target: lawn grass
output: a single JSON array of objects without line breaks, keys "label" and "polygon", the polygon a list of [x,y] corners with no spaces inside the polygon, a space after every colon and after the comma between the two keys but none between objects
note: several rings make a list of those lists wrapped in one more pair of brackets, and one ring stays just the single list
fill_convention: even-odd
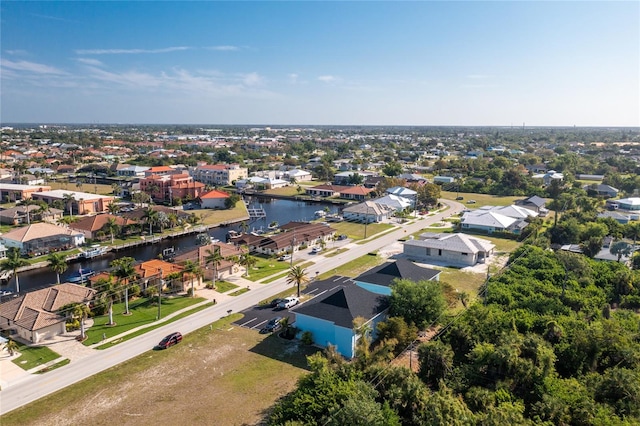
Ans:
[{"label": "lawn grass", "polygon": [[[116,336],[134,328],[155,322],[157,319],[158,307],[155,303],[157,299],[155,297],[151,299],[140,299],[136,301],[130,302],[129,307],[131,315],[123,316],[124,308],[124,303],[114,304],[113,311],[114,313],[113,318],[116,325],[112,326],[107,325],[108,321],[108,315],[98,316],[94,318],[94,325],[87,330],[87,339],[82,343],[86,346],[98,343],[103,340],[103,334],[108,338]],[[161,308],[161,317],[164,317],[174,312],[205,300],[204,298],[180,297],[173,298],[163,298]]]},{"label": "lawn grass", "polygon": [[353,278],[368,270],[385,262],[386,259],[377,255],[367,254],[343,265],[331,271],[319,275],[318,279],[325,279],[335,275],[345,276]]},{"label": "lawn grass", "polygon": [[181,344],[164,351],[149,351],[128,361],[2,416],[0,420],[2,426],[56,424],[110,425],[117,419],[124,424],[159,424],[171,419],[180,424],[214,424],[220,426],[247,424],[262,424],[263,416],[278,399],[295,388],[298,379],[308,371],[306,356],[319,351],[315,347],[298,345],[271,335],[260,334],[253,330],[233,326],[232,322],[241,318],[241,314],[234,314],[185,336]]},{"label": "lawn grass", "polygon": [[52,190],[56,190],[58,189],[63,190],[84,192],[91,193],[96,193],[102,195],[113,195],[113,189],[111,185],[101,184],[83,183],[79,186],[73,182],[68,182],[50,181],[45,184],[51,187]]},{"label": "lawn grass", "polygon": [[451,287],[459,292],[466,292],[469,296],[469,300],[472,301],[477,297],[479,289],[486,279],[486,275],[485,274],[462,271],[461,269],[445,267],[447,268],[437,268],[442,270],[440,277],[440,281],[451,285]]},{"label": "lawn grass", "polygon": [[301,193],[297,191],[297,183],[296,185],[273,189],[269,189],[261,192],[270,195],[289,196],[300,196],[305,194],[304,189]]},{"label": "lawn grass", "polygon": [[240,289],[235,291],[229,294],[231,296],[238,296],[247,292],[251,290],[248,288],[242,288]]},{"label": "lawn grass", "polygon": [[39,370],[35,373],[38,374],[43,374],[51,371],[61,367],[70,363],[71,361],[68,359],[63,359],[63,360],[47,367]]},{"label": "lawn grass", "polygon": [[[461,193],[446,191],[441,191],[441,198],[452,200],[455,200],[458,195],[464,197],[464,199],[458,202],[465,204],[469,208],[474,209],[485,205],[498,206],[506,206],[514,204],[516,200],[520,200],[526,197],[521,196],[503,196],[483,194],[473,193]],[[475,200],[476,204],[466,204],[470,200]]]},{"label": "lawn grass", "polygon": [[[364,238],[365,228],[365,224],[344,221],[343,222],[331,223],[330,226],[336,230],[337,235],[345,234],[354,240],[360,240]],[[374,223],[366,225],[366,235],[369,237],[394,227],[392,225],[383,223]]]},{"label": "lawn grass", "polygon": [[[250,272],[250,276],[245,278],[255,282],[270,276],[274,274],[277,274],[290,268],[290,262],[277,261],[273,258],[256,257],[257,261],[256,265],[252,268]],[[295,258],[294,263],[295,265]]]},{"label": "lawn grass", "polygon": [[238,285],[233,284],[229,282],[225,281],[217,280],[215,286],[215,290],[220,293],[225,293],[234,289],[238,287]]},{"label": "lawn grass", "polygon": [[234,208],[222,210],[202,209],[190,210],[189,212],[194,214],[201,219],[203,225],[209,226],[222,224],[223,223],[236,222],[249,219],[247,208],[243,202],[238,202]]},{"label": "lawn grass", "polygon": [[329,253],[324,254],[325,257],[333,257],[340,254],[345,252],[349,250],[346,248],[341,248],[334,250],[329,252]]},{"label": "lawn grass", "polygon": [[96,349],[101,350],[106,349],[115,345],[126,341],[155,329],[183,318],[196,313],[213,305],[213,303],[198,306],[185,312],[183,312],[165,321],[163,321],[128,334],[120,338],[115,340],[96,347]]},{"label": "lawn grass", "polygon": [[261,280],[261,284],[267,284],[275,281],[288,275],[288,272],[284,272],[284,273],[279,274],[269,277],[269,278],[262,281]]},{"label": "lawn grass", "polygon": [[25,370],[28,370],[56,359],[60,357],[60,355],[46,346],[29,346],[18,343],[18,351],[21,356],[11,361],[15,364]]}]

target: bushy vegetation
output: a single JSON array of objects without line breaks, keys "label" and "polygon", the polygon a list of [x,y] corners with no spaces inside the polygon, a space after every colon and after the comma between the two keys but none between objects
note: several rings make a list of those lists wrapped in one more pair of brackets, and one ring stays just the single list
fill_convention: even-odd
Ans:
[{"label": "bushy vegetation", "polygon": [[[402,318],[393,318],[380,325],[380,341],[366,357],[361,354],[348,363],[331,350],[308,359],[313,373],[302,378],[296,390],[282,399],[274,408],[268,419],[269,424],[291,424],[518,425],[628,425],[640,423],[640,318],[636,312],[618,307],[623,297],[640,296],[640,274],[617,262],[597,262],[581,255],[545,250],[528,244],[513,252],[507,268],[489,280],[483,291],[484,303],[476,303],[456,317],[446,319],[440,336],[417,347],[419,368],[417,373],[388,362],[410,344],[416,333]],[[347,418],[353,419],[345,424],[339,422]]]}]

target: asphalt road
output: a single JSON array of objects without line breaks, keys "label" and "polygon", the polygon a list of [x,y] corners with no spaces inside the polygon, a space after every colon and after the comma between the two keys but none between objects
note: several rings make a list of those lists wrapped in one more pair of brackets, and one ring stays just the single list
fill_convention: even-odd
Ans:
[{"label": "asphalt road", "polygon": [[[154,330],[105,350],[98,350],[92,355],[42,375],[30,375],[0,392],[0,415],[4,414],[114,366],[150,350],[166,335],[177,330],[186,334],[208,325],[233,312],[239,312],[292,287],[286,283],[286,278],[281,278],[268,285],[262,286],[235,298],[230,299],[182,319]],[[411,224],[405,225],[400,229],[363,244],[348,244],[349,250],[336,256],[328,258],[318,257],[318,262],[310,269],[310,275],[331,271],[344,264],[369,253],[394,243],[399,239],[418,231],[431,224],[458,213],[464,209],[464,205],[453,201],[443,200],[449,207],[446,211],[418,220]]]}]

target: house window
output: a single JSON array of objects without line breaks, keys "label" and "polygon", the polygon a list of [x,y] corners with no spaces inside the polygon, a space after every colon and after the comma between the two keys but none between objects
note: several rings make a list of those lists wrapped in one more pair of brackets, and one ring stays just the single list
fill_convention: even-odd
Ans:
[{"label": "house window", "polygon": [[426,254],[427,256],[431,256],[431,250],[430,248],[426,248]]},{"label": "house window", "polygon": [[441,256],[442,256],[442,251],[440,248],[438,251],[438,255]]},{"label": "house window", "polygon": [[461,253],[462,256],[466,256],[469,254],[467,253]]}]

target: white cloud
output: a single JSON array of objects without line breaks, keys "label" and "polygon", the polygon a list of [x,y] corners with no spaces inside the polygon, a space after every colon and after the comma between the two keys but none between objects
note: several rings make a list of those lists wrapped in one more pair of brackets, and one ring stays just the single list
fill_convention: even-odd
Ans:
[{"label": "white cloud", "polygon": [[66,75],[66,72],[57,68],[46,65],[33,62],[25,61],[13,61],[5,59],[2,59],[1,64],[2,68],[3,68],[15,71],[24,71],[32,73],[41,74]]},{"label": "white cloud", "polygon": [[167,53],[177,51],[182,51],[192,49],[191,47],[183,46],[178,46],[176,47],[172,47],[157,49],[79,49],[75,51],[76,54],[83,55],[93,55],[116,54],[135,54],[148,53],[152,54],[161,53]]},{"label": "white cloud", "polygon": [[92,66],[104,66],[103,62],[100,61],[96,59],[88,58],[78,58],[77,61],[84,64]]},{"label": "white cloud", "polygon": [[10,55],[23,56],[27,56],[28,54],[29,53],[25,50],[18,49],[14,50],[5,50],[5,54],[6,53]]},{"label": "white cloud", "polygon": [[230,45],[220,45],[218,46],[213,46],[207,47],[208,50],[221,51],[235,51],[239,50],[239,47]]},{"label": "white cloud", "polygon": [[295,84],[298,82],[299,75],[295,73],[290,73],[292,74],[288,74],[288,78],[290,83]]},{"label": "white cloud", "polygon": [[258,85],[262,83],[264,79],[258,73],[255,72],[244,75],[243,82],[246,86],[253,86]]},{"label": "white cloud", "polygon": [[330,75],[323,75],[316,78],[320,81],[327,83],[331,83],[336,81],[338,79],[334,76]]}]

